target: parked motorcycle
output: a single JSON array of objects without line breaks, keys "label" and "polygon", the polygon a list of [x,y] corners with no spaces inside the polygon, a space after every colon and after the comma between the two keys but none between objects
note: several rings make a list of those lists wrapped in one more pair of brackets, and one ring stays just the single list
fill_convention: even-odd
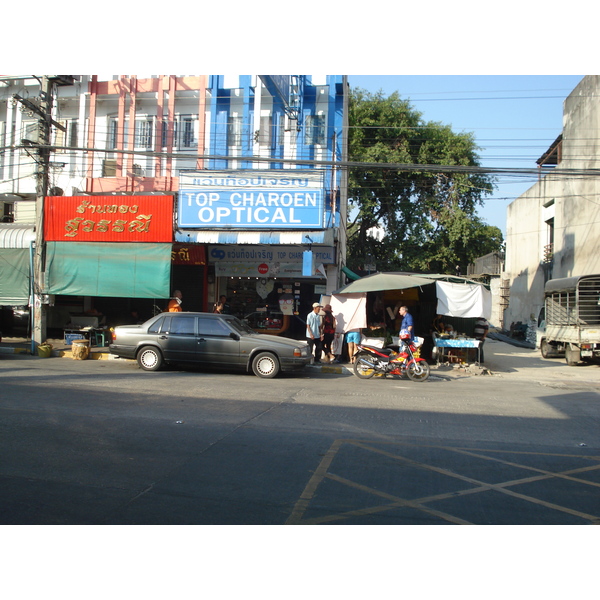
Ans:
[{"label": "parked motorcycle", "polygon": [[417,345],[409,339],[402,339],[399,346],[390,345],[384,348],[379,348],[367,345],[357,344],[357,351],[354,366],[354,372],[360,379],[370,379],[376,374],[382,374],[385,378],[386,374],[403,376],[405,373],[409,379],[419,382],[426,380],[430,374],[430,366],[424,358],[416,358],[414,354],[417,350]]}]

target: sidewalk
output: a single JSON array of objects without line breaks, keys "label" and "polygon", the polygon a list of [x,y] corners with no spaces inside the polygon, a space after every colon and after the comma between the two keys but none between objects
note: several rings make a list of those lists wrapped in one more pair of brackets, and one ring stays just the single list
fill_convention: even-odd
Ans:
[{"label": "sidewalk", "polygon": [[[31,351],[32,346],[31,341],[25,338],[19,337],[8,337],[4,336],[0,345],[0,354],[17,354],[33,358],[39,358],[37,352],[33,355]],[[68,358],[72,360],[72,347],[65,344],[64,339],[47,339],[48,343],[52,345],[52,357]],[[110,353],[108,347],[91,347],[88,359],[105,360],[112,358],[115,359]]]},{"label": "sidewalk", "polygon": [[[466,366],[458,365],[430,365],[432,376],[455,379],[459,378],[480,376],[490,379],[522,379],[532,382],[558,387],[572,387],[577,385],[596,386],[600,389],[600,365],[583,363],[577,366],[568,366],[564,358],[544,359],[538,350],[512,344],[502,340],[488,338],[485,343],[485,362],[482,368],[477,365]],[[24,338],[13,338],[5,337],[0,344],[0,354],[16,354],[33,359],[40,359],[37,355],[31,355],[31,341]],[[353,374],[353,366],[349,363],[340,363],[329,364],[323,363],[319,365],[310,365],[309,369],[324,373]],[[49,343],[53,345],[52,356],[73,360],[71,347],[65,345],[63,339],[49,339]],[[110,354],[108,347],[91,347],[88,360],[124,360]]]}]

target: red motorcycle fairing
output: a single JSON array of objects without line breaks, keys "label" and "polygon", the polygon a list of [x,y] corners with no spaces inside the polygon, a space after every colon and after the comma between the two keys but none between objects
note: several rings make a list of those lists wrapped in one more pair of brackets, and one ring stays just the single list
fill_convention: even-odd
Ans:
[{"label": "red motorcycle fairing", "polygon": [[363,349],[377,356],[377,357],[385,362],[389,362],[392,358],[392,354],[394,351],[390,348],[380,348],[372,346],[366,345],[358,344],[359,351]]}]

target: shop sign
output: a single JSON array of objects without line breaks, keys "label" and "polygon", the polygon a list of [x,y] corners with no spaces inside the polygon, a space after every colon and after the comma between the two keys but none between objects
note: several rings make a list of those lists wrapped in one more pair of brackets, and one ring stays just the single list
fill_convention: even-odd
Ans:
[{"label": "shop sign", "polygon": [[54,196],[45,198],[44,211],[44,236],[46,241],[122,242],[168,243],[173,241],[173,195],[151,196],[111,196]]},{"label": "shop sign", "polygon": [[183,244],[174,244],[171,254],[171,263],[174,265],[206,265],[206,260],[205,250],[204,246],[193,244]]},{"label": "shop sign", "polygon": [[[298,263],[302,267],[304,249],[302,246],[280,245],[231,245],[222,244],[208,246],[209,261],[211,264],[224,263],[263,263],[268,264],[274,262]],[[335,249],[331,246],[311,246],[315,264],[335,264]]]},{"label": "shop sign", "polygon": [[[215,275],[218,277],[266,277],[268,278],[281,277],[289,278],[306,276],[303,272],[302,263],[286,263],[274,262],[263,266],[253,263],[249,264],[243,263],[220,263],[215,265]],[[315,277],[324,277],[323,272],[318,270],[318,266],[314,266],[312,276]]]},{"label": "shop sign", "polygon": [[[208,263],[214,265],[216,276],[261,277],[297,277],[308,276],[303,270],[303,264],[304,248],[296,246],[210,245],[208,249]],[[324,264],[334,264],[335,260],[334,247],[319,247],[313,246],[312,276],[323,277]]]},{"label": "shop sign", "polygon": [[274,230],[281,229],[322,229],[324,221],[324,175],[322,171],[310,170],[232,170],[228,171],[213,171],[179,172],[178,228],[217,228],[262,229]]}]

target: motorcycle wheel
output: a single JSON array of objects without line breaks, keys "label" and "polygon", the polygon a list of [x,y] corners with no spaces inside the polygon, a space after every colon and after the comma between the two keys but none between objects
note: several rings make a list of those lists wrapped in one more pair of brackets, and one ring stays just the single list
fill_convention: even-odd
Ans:
[{"label": "motorcycle wheel", "polygon": [[429,377],[430,373],[430,368],[428,363],[424,359],[413,362],[407,366],[406,371],[408,377],[413,381],[419,382],[424,381]]},{"label": "motorcycle wheel", "polygon": [[375,369],[362,362],[363,359],[367,360],[369,357],[369,355],[365,353],[359,353],[356,357],[354,365],[354,372],[356,376],[362,379],[369,379],[373,377],[375,373]]}]

